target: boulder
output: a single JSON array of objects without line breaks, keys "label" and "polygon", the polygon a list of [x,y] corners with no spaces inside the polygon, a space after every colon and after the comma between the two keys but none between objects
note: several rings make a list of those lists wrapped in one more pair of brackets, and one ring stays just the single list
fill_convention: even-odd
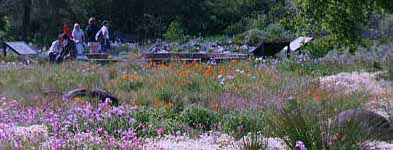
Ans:
[{"label": "boulder", "polygon": [[378,114],[368,110],[362,109],[353,109],[345,111],[344,111],[338,114],[336,118],[335,123],[336,127],[343,128],[354,125],[359,128],[363,132],[369,134],[371,138],[380,139],[392,139],[393,135],[393,129],[388,120]]},{"label": "boulder", "polygon": [[65,101],[68,101],[75,97],[80,96],[87,96],[88,90],[83,88],[79,88],[77,89],[71,90],[64,94],[62,98],[64,102]]},{"label": "boulder", "polygon": [[97,88],[95,89],[90,90],[82,88],[78,88],[67,92],[67,93],[63,95],[63,101],[69,101],[76,97],[80,96],[78,97],[88,96],[93,98],[97,98],[103,102],[107,99],[110,99],[112,105],[117,105],[119,104],[119,100],[109,92],[106,91],[102,89]]}]

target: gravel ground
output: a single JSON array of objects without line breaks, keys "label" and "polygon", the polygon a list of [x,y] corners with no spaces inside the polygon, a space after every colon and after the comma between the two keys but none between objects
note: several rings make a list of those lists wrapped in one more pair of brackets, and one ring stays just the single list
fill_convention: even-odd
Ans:
[{"label": "gravel ground", "polygon": [[[336,75],[323,77],[320,78],[320,83],[321,87],[328,88],[332,88],[336,90],[344,91],[345,93],[360,92],[366,92],[373,96],[369,103],[367,103],[365,108],[374,112],[388,119],[392,118],[393,110],[393,91],[390,84],[388,81],[380,80],[378,82],[377,77],[384,72],[369,73],[365,72],[353,72],[351,73],[341,73]],[[365,147],[361,149],[368,150],[393,150],[393,143],[391,143],[380,141],[370,141],[365,143]]]},{"label": "gravel ground", "polygon": [[[239,150],[244,149],[243,145],[250,142],[249,138],[245,137],[244,139],[236,140],[232,137],[226,134],[214,135],[210,135],[204,134],[206,135],[202,135],[197,139],[192,139],[187,136],[177,136],[169,135],[159,139],[146,139],[147,144],[144,150],[154,150],[158,149],[163,150]],[[264,138],[260,137],[259,140],[266,144],[268,150],[285,150],[286,148],[283,140],[276,138]]]}]

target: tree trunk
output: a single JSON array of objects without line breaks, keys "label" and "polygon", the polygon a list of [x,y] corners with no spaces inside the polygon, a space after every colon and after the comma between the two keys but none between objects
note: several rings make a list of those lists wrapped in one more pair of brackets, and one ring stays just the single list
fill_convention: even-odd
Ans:
[{"label": "tree trunk", "polygon": [[27,41],[29,33],[30,27],[30,19],[31,15],[30,17],[31,12],[32,0],[23,0],[23,6],[24,12],[22,26],[22,37],[24,41]]}]

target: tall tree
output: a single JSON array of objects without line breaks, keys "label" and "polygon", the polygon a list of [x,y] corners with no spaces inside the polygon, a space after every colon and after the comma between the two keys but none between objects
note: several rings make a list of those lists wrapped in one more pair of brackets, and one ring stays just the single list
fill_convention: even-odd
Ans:
[{"label": "tall tree", "polygon": [[32,6],[32,0],[24,0],[22,1],[23,3],[23,13],[22,30],[22,36],[23,40],[27,41],[28,39],[28,35],[30,31],[30,17]]},{"label": "tall tree", "polygon": [[301,21],[318,30],[327,31],[330,33],[334,41],[341,43],[345,45],[352,45],[359,42],[362,33],[367,24],[368,20],[371,15],[377,9],[381,9],[380,4],[385,3],[392,4],[391,0],[380,0],[376,1],[372,0],[310,0],[296,0],[296,3],[300,10]]}]

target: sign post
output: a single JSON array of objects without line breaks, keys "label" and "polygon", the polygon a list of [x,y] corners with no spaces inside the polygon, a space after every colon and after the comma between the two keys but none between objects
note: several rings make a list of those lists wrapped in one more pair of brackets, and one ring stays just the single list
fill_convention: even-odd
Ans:
[{"label": "sign post", "polygon": [[5,58],[7,55],[6,47],[4,43],[0,43],[0,45],[3,49],[3,52]]}]

